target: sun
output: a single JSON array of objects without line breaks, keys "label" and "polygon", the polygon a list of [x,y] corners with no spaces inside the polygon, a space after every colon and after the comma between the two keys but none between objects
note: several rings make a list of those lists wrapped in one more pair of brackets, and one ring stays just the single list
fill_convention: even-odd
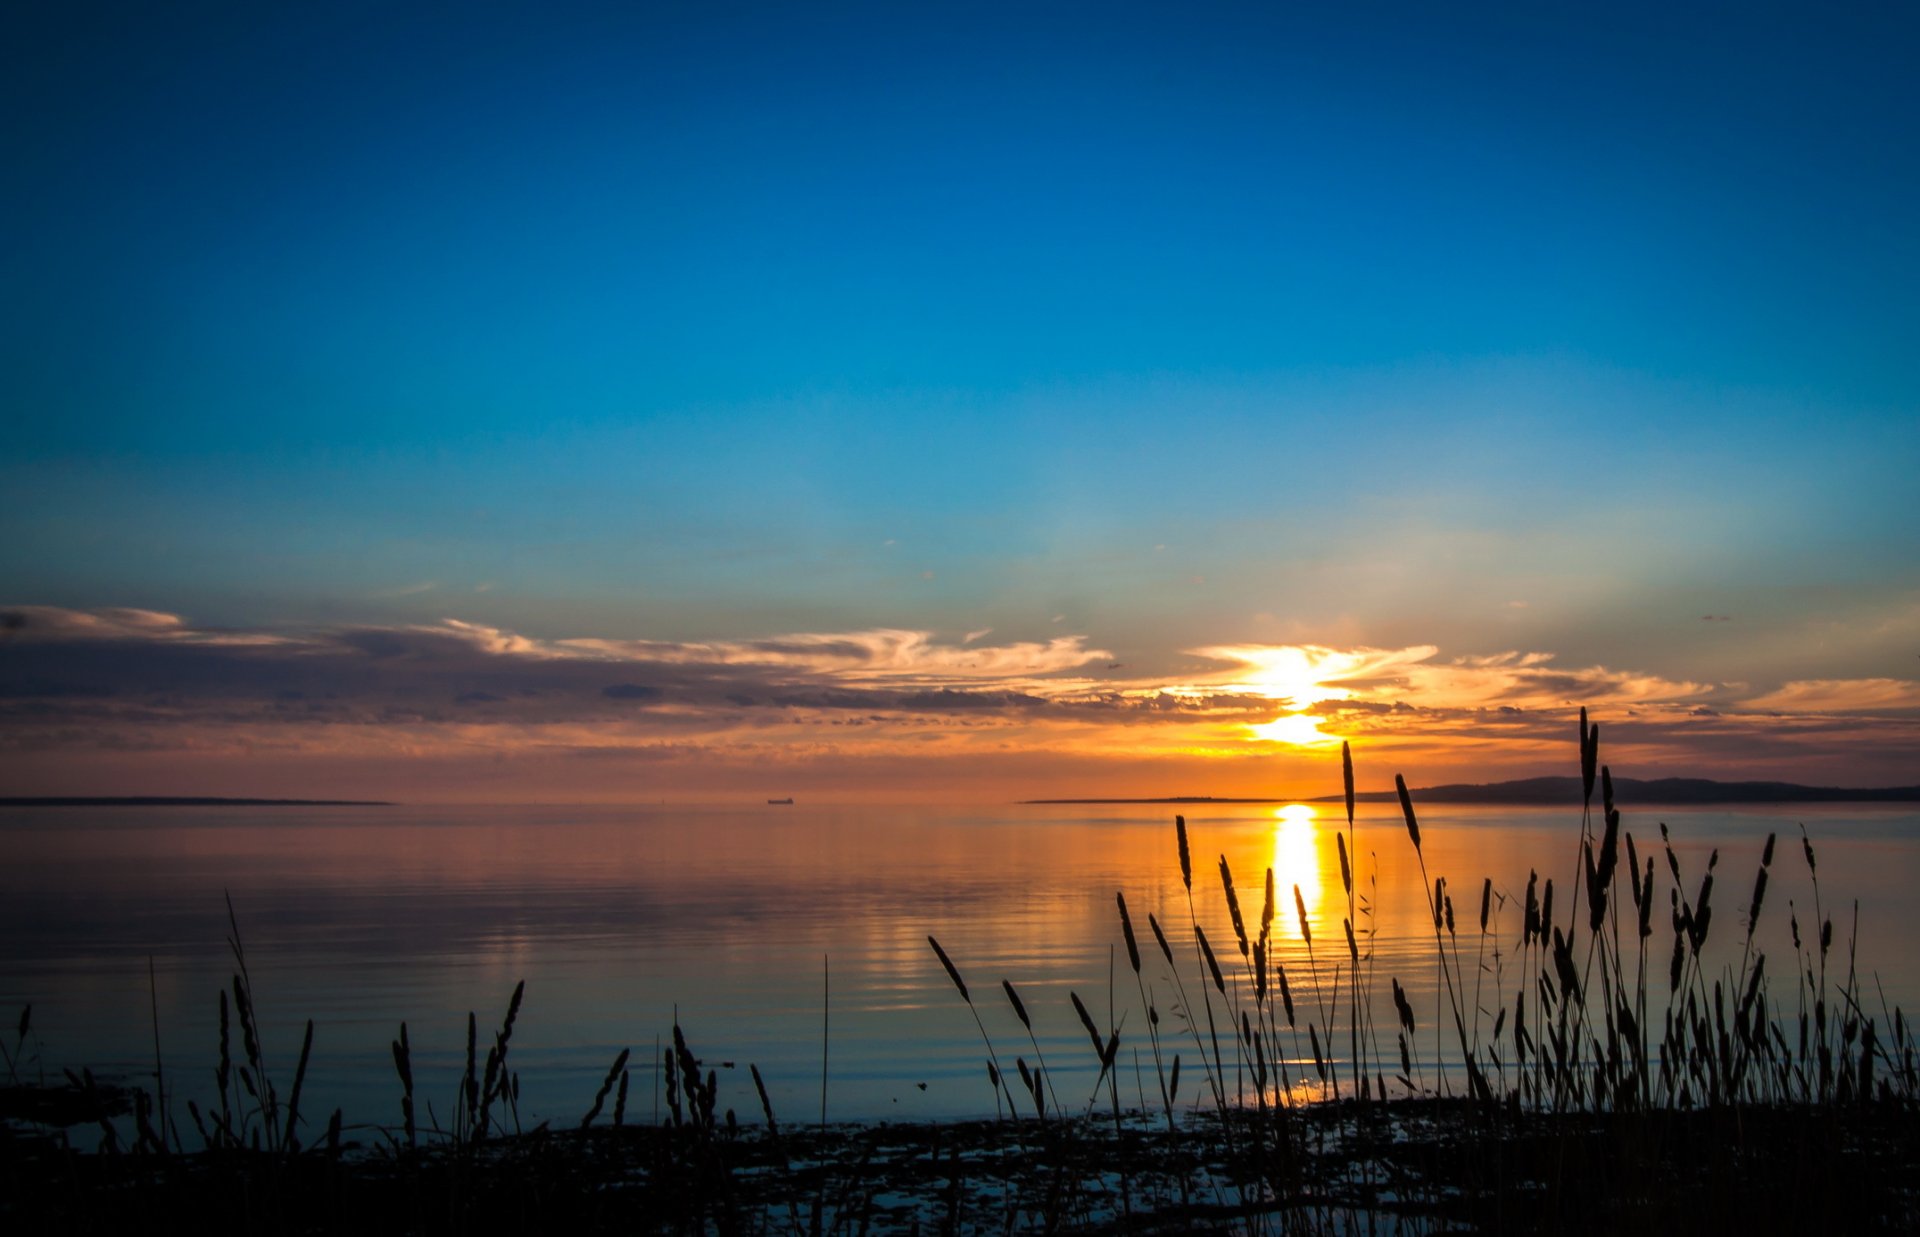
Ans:
[{"label": "sun", "polygon": [[1317,646],[1263,646],[1239,645],[1198,650],[1205,655],[1238,662],[1242,668],[1227,682],[1231,687],[1272,701],[1282,711],[1270,721],[1247,726],[1250,739],[1304,748],[1321,748],[1340,741],[1320,728],[1322,719],[1312,712],[1314,705],[1353,698],[1355,691],[1340,682],[1364,664],[1361,655]]},{"label": "sun", "polygon": [[1252,665],[1252,672],[1243,681],[1244,686],[1272,699],[1286,701],[1293,710],[1301,710],[1324,700],[1346,698],[1351,692],[1322,682],[1332,668],[1324,664],[1326,657],[1314,655],[1320,651],[1299,647],[1277,647],[1258,650],[1242,650],[1241,655]]},{"label": "sun", "polygon": [[1325,746],[1337,742],[1337,738],[1320,731],[1320,719],[1306,713],[1286,713],[1269,722],[1250,726],[1249,731],[1257,739],[1303,747]]}]

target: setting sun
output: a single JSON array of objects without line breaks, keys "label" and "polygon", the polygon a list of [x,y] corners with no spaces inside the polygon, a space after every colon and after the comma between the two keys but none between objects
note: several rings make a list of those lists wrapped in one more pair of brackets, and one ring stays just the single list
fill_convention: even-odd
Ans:
[{"label": "setting sun", "polygon": [[1317,646],[1231,646],[1200,650],[1203,654],[1237,662],[1245,669],[1234,673],[1230,687],[1281,702],[1290,710],[1267,722],[1248,726],[1251,736],[1258,740],[1307,747],[1325,746],[1338,740],[1320,729],[1320,720],[1306,711],[1320,702],[1352,699],[1353,690],[1333,682],[1362,668],[1365,659],[1348,652]]},{"label": "setting sun", "polygon": [[1249,726],[1250,733],[1260,740],[1284,743],[1296,746],[1321,746],[1337,742],[1336,738],[1320,731],[1318,718],[1302,713],[1282,714],[1271,722]]}]

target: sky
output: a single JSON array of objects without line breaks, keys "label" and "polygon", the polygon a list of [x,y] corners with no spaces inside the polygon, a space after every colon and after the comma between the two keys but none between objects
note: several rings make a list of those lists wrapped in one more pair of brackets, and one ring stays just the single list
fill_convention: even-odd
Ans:
[{"label": "sky", "polygon": [[1920,84],[1920,17],[1904,6],[1346,5],[105,5],[76,2],[17,14],[0,55],[0,418],[0,794],[261,794],[437,800],[1003,800],[1036,797],[1333,793],[1344,739],[1366,786],[1572,773],[1578,708],[1599,719],[1614,772],[1877,786],[1920,781]]}]

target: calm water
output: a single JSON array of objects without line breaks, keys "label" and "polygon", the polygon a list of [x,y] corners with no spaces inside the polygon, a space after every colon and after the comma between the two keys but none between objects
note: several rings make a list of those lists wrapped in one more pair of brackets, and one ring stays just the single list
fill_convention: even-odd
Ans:
[{"label": "calm water", "polygon": [[[678,1015],[694,1049],[721,1072],[721,1104],[758,1116],[747,1063],[759,1064],[783,1120],[818,1119],[825,1009],[829,1119],[918,1119],[992,1112],[979,1033],[925,941],[934,933],[957,962],[1002,1055],[1031,1052],[998,986],[1011,979],[1033,1014],[1061,1099],[1077,1104],[1091,1088],[1093,1055],[1067,996],[1077,991],[1100,1021],[1122,1018],[1126,1085],[1145,1020],[1122,943],[1113,893],[1124,889],[1140,932],[1166,1034],[1185,1035],[1145,921],[1150,910],[1167,929],[1196,1002],[1195,959],[1170,810],[1162,807],[836,808],[704,808],[0,809],[0,1026],[10,1035],[22,1003],[34,1005],[29,1069],[84,1065],[137,1082],[151,1078],[156,998],[162,1054],[182,1098],[211,1091],[219,990],[232,973],[223,890],[232,894],[255,983],[269,1067],[285,1092],[306,1018],[317,1023],[306,1111],[344,1107],[350,1122],[398,1123],[389,1041],[409,1022],[421,1095],[445,1118],[463,1055],[467,1011],[478,1011],[484,1044],[518,979],[528,988],[513,1047],[527,1117],[577,1122],[616,1052],[635,1050],[630,1119],[651,1120],[657,1095],[649,1058]],[[1789,810],[1627,812],[1644,860],[1668,820],[1692,894],[1710,849],[1719,848],[1714,937],[1736,949],[1766,833],[1782,834],[1758,939],[1775,975],[1789,976],[1788,899],[1810,924],[1812,892],[1797,835],[1804,820],[1817,850],[1822,894],[1842,951],[1858,898],[1861,971],[1877,973],[1888,1006],[1915,1007],[1920,977],[1907,905],[1920,884],[1920,813],[1908,808],[1802,806]],[[1300,886],[1323,979],[1346,957],[1333,808],[1223,806],[1190,811],[1197,914],[1224,962],[1239,963],[1217,868],[1228,857],[1251,928],[1261,913],[1263,872],[1274,867],[1280,891],[1275,933],[1301,1003],[1315,997],[1291,891]],[[1466,975],[1482,974],[1486,1024],[1519,983],[1514,957],[1497,962],[1478,947],[1481,878],[1493,879],[1495,942],[1517,943],[1529,867],[1554,880],[1560,909],[1572,888],[1579,811],[1437,807],[1421,813],[1428,870],[1453,890]],[[1432,1035],[1436,977],[1420,872],[1397,808],[1363,807],[1358,834],[1362,890],[1372,894],[1376,996],[1399,977]],[[1660,854],[1652,971],[1665,975],[1668,876]]]}]

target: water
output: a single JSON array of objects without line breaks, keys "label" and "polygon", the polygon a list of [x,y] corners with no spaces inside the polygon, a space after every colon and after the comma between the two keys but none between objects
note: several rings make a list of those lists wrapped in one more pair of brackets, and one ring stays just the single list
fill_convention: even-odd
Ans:
[{"label": "water", "polygon": [[[1101,1026],[1120,1025],[1125,1101],[1157,1094],[1139,991],[1123,946],[1114,891],[1128,895],[1168,1053],[1182,1050],[1194,1081],[1195,1045],[1146,922],[1150,911],[1166,929],[1197,1012],[1199,978],[1170,809],[1158,806],[1016,806],[970,810],[802,807],[665,807],[0,809],[0,1024],[8,1050],[20,1005],[34,1006],[22,1072],[54,1076],[67,1065],[150,1084],[156,1024],[171,1091],[208,1103],[217,1051],[217,994],[233,972],[225,896],[231,894],[258,999],[268,1068],[285,1095],[306,1019],[316,1024],[305,1111],[344,1109],[349,1123],[397,1125],[399,1089],[388,1044],[408,1022],[421,1101],[446,1121],[464,1058],[468,1010],[477,1011],[483,1053],[517,980],[528,984],[511,1056],[523,1078],[522,1121],[578,1122],[619,1049],[633,1049],[628,1120],[652,1120],[661,1102],[652,1063],[677,1017],[743,1122],[759,1115],[747,1065],[758,1063],[782,1121],[820,1118],[824,1045],[829,1120],[918,1120],[993,1113],[980,1032],[926,942],[935,934],[957,963],[1004,1065],[1035,1054],[999,987],[1010,979],[1029,1009],[1060,1100],[1077,1108],[1090,1096],[1096,1058],[1067,994],[1077,992]],[[1792,999],[1789,900],[1811,940],[1813,892],[1798,839],[1801,820],[1812,834],[1841,969],[1858,898],[1860,963],[1872,1001],[1914,1009],[1920,974],[1903,908],[1920,878],[1920,813],[1909,807],[1806,805],[1789,809],[1628,811],[1626,825],[1658,877],[1650,969],[1661,985],[1672,934],[1657,821],[1670,822],[1691,898],[1712,848],[1721,852],[1714,897],[1716,943],[1737,954],[1764,836],[1782,835],[1755,944],[1768,952],[1776,1002]],[[1196,912],[1229,976],[1242,970],[1220,883],[1219,856],[1228,857],[1250,932],[1257,936],[1266,868],[1277,872],[1277,946],[1301,1006],[1330,999],[1348,911],[1334,844],[1335,807],[1197,806],[1190,812]],[[1579,811],[1452,807],[1421,813],[1427,874],[1449,878],[1462,966],[1485,1032],[1520,983],[1516,945],[1529,868],[1555,881],[1557,918],[1564,924],[1576,858]],[[1357,835],[1362,949],[1371,941],[1378,1020],[1391,1030],[1390,976],[1406,985],[1420,1023],[1415,1046],[1431,1061],[1441,998],[1422,873],[1397,808],[1363,805]],[[1494,881],[1488,941],[1478,931],[1483,876]],[[1297,883],[1313,935],[1310,961],[1292,897]]]}]

